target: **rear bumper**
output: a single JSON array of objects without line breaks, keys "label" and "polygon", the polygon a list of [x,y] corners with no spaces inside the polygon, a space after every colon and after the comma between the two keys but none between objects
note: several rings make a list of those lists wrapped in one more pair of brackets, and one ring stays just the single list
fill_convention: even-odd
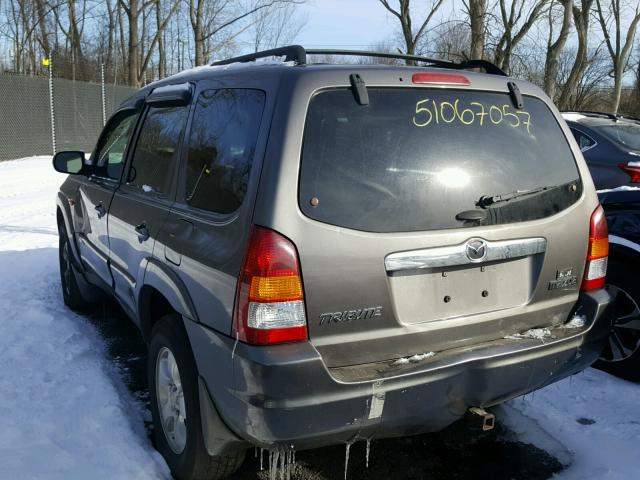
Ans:
[{"label": "rear bumper", "polygon": [[[380,438],[409,435],[441,429],[460,418],[470,406],[489,407],[537,389],[583,370],[597,359],[609,331],[608,294],[603,290],[581,295],[579,313],[587,317],[585,327],[576,329],[558,328],[544,342],[532,339],[503,339],[474,347],[440,353],[420,363],[396,366],[388,362],[337,369],[327,369],[311,343],[292,344],[275,347],[253,347],[219,337],[194,323],[189,329],[190,336],[207,335],[206,343],[216,346],[218,364],[197,360],[200,371],[222,420],[245,443],[268,447],[278,444],[303,449],[350,441],[360,438]],[[224,376],[234,384],[232,388],[220,388],[220,363],[227,363],[233,374]]]}]

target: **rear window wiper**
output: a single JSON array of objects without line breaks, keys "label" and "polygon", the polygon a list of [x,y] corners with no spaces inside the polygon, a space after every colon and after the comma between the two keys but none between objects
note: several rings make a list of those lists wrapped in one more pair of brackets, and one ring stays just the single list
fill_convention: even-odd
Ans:
[{"label": "rear window wiper", "polygon": [[[553,190],[567,185],[563,185],[552,185],[524,190],[519,190],[508,193],[496,195],[485,195],[481,196],[476,205],[480,207],[485,208],[495,204],[509,201],[514,199],[539,193],[550,190]],[[571,183],[568,188],[572,191],[576,191],[576,187],[575,183]]]}]

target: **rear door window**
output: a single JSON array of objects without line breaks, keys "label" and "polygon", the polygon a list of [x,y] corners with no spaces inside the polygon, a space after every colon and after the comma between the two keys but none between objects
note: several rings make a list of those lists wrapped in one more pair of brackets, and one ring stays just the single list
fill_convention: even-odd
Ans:
[{"label": "rear door window", "polygon": [[181,106],[179,107],[150,107],[145,118],[137,141],[129,174],[129,184],[137,187],[144,192],[160,195],[165,195],[169,193],[179,153],[182,136],[188,113],[188,107]]},{"label": "rear door window", "polygon": [[[350,89],[337,89],[320,92],[311,99],[305,127],[299,189],[299,206],[308,217],[327,223],[363,231],[382,232],[420,231],[516,222],[544,218],[565,209],[580,197],[582,190],[578,169],[566,138],[549,108],[540,99],[525,96],[524,108],[520,110],[514,108],[507,94],[500,93],[403,88],[369,88],[370,105],[362,106],[357,103]],[[479,222],[456,220],[457,213],[479,208],[480,198],[542,188],[546,189],[486,207],[486,218]]]}]

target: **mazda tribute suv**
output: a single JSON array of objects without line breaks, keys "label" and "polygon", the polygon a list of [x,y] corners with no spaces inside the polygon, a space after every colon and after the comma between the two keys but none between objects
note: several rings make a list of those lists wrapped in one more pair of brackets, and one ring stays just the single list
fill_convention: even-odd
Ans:
[{"label": "mazda tribute suv", "polygon": [[[118,108],[106,125],[89,159],[81,152],[59,152],[54,158],[55,169],[68,175],[57,196],[62,291],[68,307],[84,310],[104,293],[114,297],[139,328],[148,344],[148,377],[157,447],[179,479],[221,478],[235,471],[250,446],[276,451],[275,459],[290,461],[295,450],[435,431],[474,411],[487,420],[487,409],[583,370],[598,357],[609,329],[609,294],[603,289],[608,255],[607,225],[580,148],[557,110],[539,87],[507,77],[492,64],[478,60],[459,63],[396,55],[408,65],[313,64],[306,57],[312,54],[391,56],[369,52],[310,51],[294,46],[231,59],[181,73],[144,87]],[[282,55],[283,61],[263,60]]]}]

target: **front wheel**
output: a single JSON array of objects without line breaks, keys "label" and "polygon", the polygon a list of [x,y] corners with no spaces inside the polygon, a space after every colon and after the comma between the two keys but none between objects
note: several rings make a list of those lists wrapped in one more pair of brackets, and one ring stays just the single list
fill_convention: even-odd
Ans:
[{"label": "front wheel", "polygon": [[244,452],[232,455],[216,456],[209,455],[205,446],[200,415],[197,369],[181,317],[175,314],[169,314],[161,319],[153,328],[148,357],[149,388],[156,446],[167,462],[174,476],[180,480],[209,480],[225,478],[237,470],[244,458]]},{"label": "front wheel", "polygon": [[90,303],[85,300],[79,287],[77,282],[76,275],[72,262],[72,255],[70,243],[65,227],[59,224],[59,255],[60,277],[64,303],[72,310],[77,311],[85,311],[89,309]]},{"label": "front wheel", "polygon": [[609,339],[599,359],[594,366],[622,378],[633,381],[640,381],[640,283],[634,277],[637,271],[635,264],[614,259],[609,264],[606,287],[614,302],[614,319],[610,331]]}]

